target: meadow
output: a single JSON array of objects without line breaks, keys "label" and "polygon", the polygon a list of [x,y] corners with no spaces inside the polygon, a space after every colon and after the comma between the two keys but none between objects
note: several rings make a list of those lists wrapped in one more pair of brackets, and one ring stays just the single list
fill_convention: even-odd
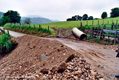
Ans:
[{"label": "meadow", "polygon": [[41,31],[39,32],[46,32],[44,31],[48,32],[48,31],[53,29],[51,28],[69,28],[78,27],[85,26],[83,27],[87,26],[91,26],[90,27],[96,26],[94,27],[101,25],[99,26],[104,25],[105,25],[109,27],[111,27],[112,24],[119,24],[119,17],[115,17],[117,18],[108,18],[104,19],[90,20],[86,20],[82,21],[84,20],[80,21],[65,21],[53,22],[45,24],[29,24],[31,25],[27,24],[22,24],[24,25],[20,24],[14,24],[8,23],[3,26],[6,28],[13,28],[26,29],[31,30],[29,29],[34,30],[36,27],[36,29],[40,27],[40,29]]},{"label": "meadow", "polygon": [[108,25],[109,26],[113,24],[114,23],[115,24],[119,24],[119,17],[115,17],[117,18],[112,18],[102,19],[92,20],[78,21],[68,21],[54,22],[45,24],[41,24],[41,26],[47,28],[49,26],[51,28],[67,28],[80,27],[81,25],[84,26],[88,25],[89,26],[93,26],[104,25]]}]

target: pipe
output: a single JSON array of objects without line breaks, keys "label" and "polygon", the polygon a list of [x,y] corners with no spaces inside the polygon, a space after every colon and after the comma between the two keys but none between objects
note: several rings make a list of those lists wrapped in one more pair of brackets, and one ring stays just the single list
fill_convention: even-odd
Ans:
[{"label": "pipe", "polygon": [[77,28],[76,27],[72,29],[72,31],[75,37],[80,38],[78,39],[83,40],[87,37],[86,34]]},{"label": "pipe", "polygon": [[111,30],[103,29],[103,32],[108,33],[119,34],[119,30]]}]

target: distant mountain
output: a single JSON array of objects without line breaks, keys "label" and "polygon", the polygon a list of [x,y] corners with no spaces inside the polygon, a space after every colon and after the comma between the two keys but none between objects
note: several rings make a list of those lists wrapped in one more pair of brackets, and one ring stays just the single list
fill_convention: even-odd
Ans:
[{"label": "distant mountain", "polygon": [[30,18],[32,24],[42,24],[51,22],[55,22],[51,20],[50,19],[41,17],[35,17],[37,16],[33,17],[22,17],[21,19],[21,23],[22,21],[23,23],[26,18]]},{"label": "distant mountain", "polygon": [[3,15],[3,12],[0,12],[0,19]]}]

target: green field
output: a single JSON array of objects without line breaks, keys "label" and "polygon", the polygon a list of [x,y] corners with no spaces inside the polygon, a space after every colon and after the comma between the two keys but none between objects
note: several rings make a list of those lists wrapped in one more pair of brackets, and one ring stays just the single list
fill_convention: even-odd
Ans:
[{"label": "green field", "polygon": [[[110,18],[104,19],[92,20],[78,21],[65,21],[53,22],[45,24],[30,24],[31,27],[32,25],[32,27],[36,26],[34,27],[39,27],[39,25],[43,28],[47,28],[45,29],[51,28],[49,29],[54,28],[67,28],[80,27],[82,22],[82,26],[87,26],[85,25],[90,26],[94,26],[105,25],[110,26],[113,24],[111,23],[118,24],[119,24],[119,17],[115,17],[117,18]],[[9,25],[11,25],[11,26],[14,24],[6,24],[5,27]],[[26,25],[24,26],[30,26]],[[18,24],[18,26],[19,26],[19,25]]]},{"label": "green field", "polygon": [[92,20],[78,21],[68,21],[54,22],[46,24],[41,24],[41,26],[47,28],[49,26],[51,28],[67,28],[80,27],[81,23],[81,21],[83,26],[88,25],[92,25],[90,26],[94,25],[92,26],[103,25],[105,24],[106,25],[111,25],[112,23],[117,24],[119,24],[119,17],[115,17],[117,18],[110,18],[104,19]]},{"label": "green field", "polygon": [[[56,31],[54,30],[61,28],[59,29],[66,28],[64,29],[70,28],[77,27],[81,30],[83,30],[95,28],[97,27],[97,28],[101,27],[102,28],[106,27],[106,29],[111,29],[111,27],[113,23],[117,25],[119,25],[119,17],[115,17],[117,18],[110,18],[104,19],[92,20],[78,21],[65,21],[53,22],[45,24],[16,24],[8,23],[4,25],[4,29],[5,28],[9,30],[17,31],[30,34],[35,34],[40,33],[38,34],[45,33],[47,34],[48,32],[48,35],[55,35]],[[81,24],[82,22],[82,26]]]}]

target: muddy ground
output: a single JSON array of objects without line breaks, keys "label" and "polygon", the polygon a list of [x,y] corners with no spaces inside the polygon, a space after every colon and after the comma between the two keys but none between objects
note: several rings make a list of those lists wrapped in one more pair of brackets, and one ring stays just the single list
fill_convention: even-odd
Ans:
[{"label": "muddy ground", "polygon": [[76,51],[81,53],[81,54],[86,60],[88,62],[91,64],[92,64],[93,68],[96,69],[96,70],[104,75],[105,75],[106,78],[104,79],[109,80],[114,80],[114,76],[119,74],[119,58],[116,58],[117,52],[114,51],[117,49],[117,46],[113,45],[103,45],[95,43],[91,43],[82,41],[78,41],[65,39],[57,39],[58,41],[71,48]]},{"label": "muddy ground", "polygon": [[[11,52],[11,53],[0,59],[0,80],[24,80],[22,79],[31,80],[79,80],[113,80],[115,74],[119,73],[119,62],[118,64],[119,59],[115,57],[116,55],[115,50],[110,47],[93,43],[90,43],[86,42],[63,39],[59,39],[55,38],[51,39],[52,38],[42,38],[34,36],[26,35],[25,36],[16,38],[16,40],[18,43],[18,45],[16,49]],[[70,59],[67,62],[67,60],[73,53],[74,57]]]}]

